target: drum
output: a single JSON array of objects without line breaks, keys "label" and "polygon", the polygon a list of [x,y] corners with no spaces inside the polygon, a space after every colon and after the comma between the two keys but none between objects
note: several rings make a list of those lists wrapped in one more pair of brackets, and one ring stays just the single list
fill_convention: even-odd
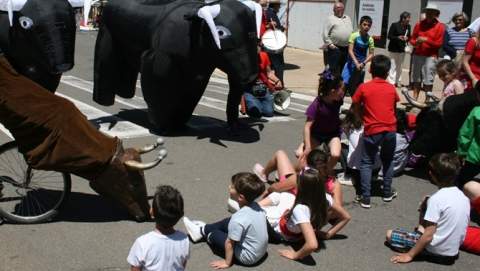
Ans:
[{"label": "drum", "polygon": [[287,38],[285,34],[282,32],[283,31],[270,29],[266,31],[265,32],[261,38],[263,46],[267,52],[272,53],[281,53],[284,49],[287,44]]}]

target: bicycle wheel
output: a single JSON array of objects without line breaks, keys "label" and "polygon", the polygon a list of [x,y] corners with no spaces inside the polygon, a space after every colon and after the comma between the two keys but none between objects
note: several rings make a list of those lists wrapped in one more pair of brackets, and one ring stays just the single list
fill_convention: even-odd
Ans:
[{"label": "bicycle wheel", "polygon": [[7,221],[17,223],[35,223],[44,222],[50,220],[56,215],[69,194],[71,189],[71,178],[69,174],[52,171],[35,170],[28,166],[23,156],[18,150],[16,142],[12,141],[0,146],[0,217],[4,217]]}]

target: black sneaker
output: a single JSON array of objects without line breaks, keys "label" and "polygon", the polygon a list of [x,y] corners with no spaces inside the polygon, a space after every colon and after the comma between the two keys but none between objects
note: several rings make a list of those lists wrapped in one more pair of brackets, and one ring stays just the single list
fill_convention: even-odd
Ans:
[{"label": "black sneaker", "polygon": [[389,195],[384,195],[383,197],[383,201],[386,202],[390,202],[395,198],[397,197],[398,193],[394,190],[393,189]]},{"label": "black sneaker", "polygon": [[370,199],[371,198],[361,198],[360,201],[360,206],[363,208],[367,209],[371,208]]}]

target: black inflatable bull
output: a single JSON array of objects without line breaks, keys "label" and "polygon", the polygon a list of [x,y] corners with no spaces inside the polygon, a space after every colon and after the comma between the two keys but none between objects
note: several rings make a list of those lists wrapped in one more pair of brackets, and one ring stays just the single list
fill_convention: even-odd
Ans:
[{"label": "black inflatable bull", "polygon": [[476,90],[468,91],[463,94],[450,96],[438,102],[433,103],[429,105],[417,102],[411,98],[405,90],[402,90],[403,94],[412,105],[422,109],[416,119],[416,130],[415,135],[410,144],[410,149],[413,153],[423,155],[430,157],[437,153],[448,152],[452,152],[456,150],[457,144],[457,139],[459,130],[472,109],[476,106],[480,105],[480,96],[475,92],[480,90],[480,85],[477,85]]},{"label": "black inflatable bull", "polygon": [[[148,163],[141,163],[140,154],[158,147],[162,142],[140,149],[124,149],[120,140],[105,135],[98,131],[72,103],[61,97],[52,94],[58,85],[61,73],[73,67],[75,24],[72,6],[65,0],[0,0],[0,47],[6,54],[6,58],[0,51],[0,121],[13,135],[28,164],[34,168],[72,173],[90,181],[90,185],[95,191],[116,201],[126,208],[138,222],[148,219],[149,207],[143,170],[156,166],[166,156],[166,150],[162,149],[155,161]],[[15,65],[10,65],[11,60]]]},{"label": "black inflatable bull", "polygon": [[101,105],[112,105],[116,94],[127,99],[134,96],[138,73],[141,72],[141,85],[145,100],[148,106],[150,119],[159,129],[168,129],[180,126],[187,122],[204,92],[214,68],[219,68],[227,74],[230,88],[227,104],[227,120],[230,125],[234,125],[238,118],[238,107],[244,87],[256,79],[258,72],[258,61],[256,45],[261,19],[261,7],[252,1],[222,0],[207,3],[199,1],[185,0],[170,1],[160,0],[109,0],[103,10],[102,21],[96,43],[94,72],[94,100]]},{"label": "black inflatable bull", "polygon": [[18,72],[33,80],[52,92],[56,90],[62,73],[71,69],[74,64],[74,51],[76,26],[74,12],[72,7],[78,7],[83,5],[83,0],[0,0],[0,46],[9,61]]}]

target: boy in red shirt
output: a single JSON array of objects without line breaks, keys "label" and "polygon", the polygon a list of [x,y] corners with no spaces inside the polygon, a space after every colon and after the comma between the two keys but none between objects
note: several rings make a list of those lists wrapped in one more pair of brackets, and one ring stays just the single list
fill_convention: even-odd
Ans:
[{"label": "boy in red shirt", "polygon": [[360,85],[352,98],[352,105],[356,114],[362,115],[363,108],[364,135],[363,140],[364,147],[362,155],[360,168],[361,182],[361,197],[356,198],[360,203],[363,208],[370,208],[370,202],[372,169],[379,147],[381,147],[381,153],[380,155],[383,167],[383,201],[389,202],[398,195],[391,187],[393,172],[393,165],[392,161],[396,144],[396,116],[395,114],[396,104],[400,99],[393,85],[389,83],[385,80],[388,76],[391,64],[390,59],[383,55],[377,55],[373,57],[370,70],[373,79],[366,83]]}]

